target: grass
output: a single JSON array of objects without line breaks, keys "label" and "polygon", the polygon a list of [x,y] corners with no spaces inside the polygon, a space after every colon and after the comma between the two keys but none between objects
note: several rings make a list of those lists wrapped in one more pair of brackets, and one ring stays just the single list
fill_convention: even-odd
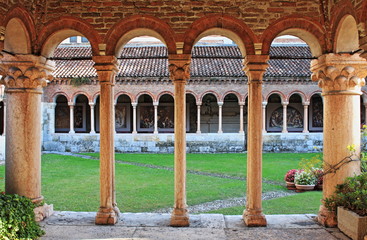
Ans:
[{"label": "grass", "polygon": [[[70,156],[48,154],[42,156],[42,193],[47,203],[53,203],[56,210],[89,211],[97,211],[99,206],[99,161]],[[173,182],[174,176],[172,171],[116,163],[116,195],[118,206],[122,212],[144,212],[173,206],[174,186]],[[245,196],[246,186],[245,181],[207,176],[187,174],[187,204],[192,205],[222,199]],[[245,177],[246,169],[246,154],[187,154],[187,168],[191,170]],[[269,200],[263,202],[265,214],[287,213],[298,213],[302,211],[313,214],[319,206],[321,193],[311,192],[277,199]],[[310,158],[313,154],[272,153],[263,155],[263,178],[283,184],[283,177],[286,171],[292,168],[297,168],[299,160],[304,157]],[[173,167],[173,154],[116,154],[116,160],[149,164],[160,166]],[[284,186],[263,183],[263,192],[285,190]],[[220,210],[227,214],[242,214],[244,207],[224,209]],[[4,188],[4,180],[1,179],[4,175],[4,166],[0,166],[0,188]],[[97,157],[96,153],[86,154]]]}]

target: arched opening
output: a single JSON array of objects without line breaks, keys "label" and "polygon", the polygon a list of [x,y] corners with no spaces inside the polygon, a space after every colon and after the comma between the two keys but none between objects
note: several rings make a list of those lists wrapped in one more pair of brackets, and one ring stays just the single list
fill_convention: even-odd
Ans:
[{"label": "arched opening", "polygon": [[167,133],[168,132],[173,133],[174,131],[174,97],[169,94],[165,94],[160,97],[158,107],[157,117],[158,131]]},{"label": "arched opening", "polygon": [[4,50],[11,53],[16,54],[30,54],[31,52],[31,45],[28,31],[21,20],[17,18],[12,18],[8,23],[6,27],[5,31]]},{"label": "arched opening", "polygon": [[59,95],[56,97],[55,116],[55,133],[69,133],[70,129],[70,112],[67,98],[63,95]]},{"label": "arched opening", "polygon": [[88,99],[85,95],[81,94],[76,97],[75,101],[74,110],[74,131],[77,133],[89,133],[91,129],[90,126],[91,123],[90,118],[90,108]]},{"label": "arched opening", "polygon": [[226,133],[238,133],[240,128],[240,113],[239,100],[238,98],[235,94],[231,93],[226,95],[223,101],[223,108],[222,112],[223,116],[223,132]]},{"label": "arched opening", "polygon": [[151,96],[147,94],[142,94],[144,95],[139,96],[138,101],[137,112],[137,116],[138,122],[137,131],[143,133],[153,133],[154,129],[154,111],[153,100]]},{"label": "arched opening", "polygon": [[115,127],[116,133],[130,133],[132,130],[132,108],[131,101],[130,97],[124,94],[121,94],[117,99],[117,101],[115,107]]},{"label": "arched opening", "polygon": [[0,103],[0,136],[3,135],[4,135],[5,131],[5,127],[4,129],[5,123],[5,110],[4,103],[2,100]]},{"label": "arched opening", "polygon": [[289,99],[289,103],[287,107],[287,128],[288,132],[302,132],[304,129],[304,111],[302,103],[302,99],[301,95],[297,94],[293,94]]},{"label": "arched opening", "polygon": [[218,116],[219,112],[218,101],[215,95],[211,93],[207,93],[202,99],[201,114],[201,129],[202,133],[217,133],[218,129]]},{"label": "arched opening", "polygon": [[335,34],[334,47],[335,52],[338,53],[350,53],[356,51],[359,47],[359,38],[357,25],[356,21],[353,16],[349,15],[347,15],[340,21]]},{"label": "arched opening", "polygon": [[275,93],[275,94],[270,95],[267,102],[268,102],[266,108],[266,130],[269,132],[280,132],[282,131],[283,123],[283,113],[282,100],[280,95]]},{"label": "arched opening", "polygon": [[320,94],[313,94],[310,101],[310,107],[309,112],[310,110],[309,119],[309,131],[312,132],[322,132],[323,130],[323,102],[322,98]]},{"label": "arched opening", "polygon": [[196,133],[197,131],[197,125],[198,121],[197,114],[197,107],[196,100],[195,96],[189,93],[187,94],[186,95],[186,109],[187,109],[186,113],[186,117],[187,121],[186,124],[187,132],[190,133]]}]

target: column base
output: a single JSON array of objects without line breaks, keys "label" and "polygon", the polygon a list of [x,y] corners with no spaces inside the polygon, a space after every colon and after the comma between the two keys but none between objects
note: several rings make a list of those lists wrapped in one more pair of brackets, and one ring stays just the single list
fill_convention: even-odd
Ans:
[{"label": "column base", "polygon": [[137,131],[133,131],[132,134],[137,134]]},{"label": "column base", "polygon": [[75,131],[69,131],[69,134],[75,134]]},{"label": "column base", "polygon": [[309,131],[303,131],[303,133],[309,133]]},{"label": "column base", "polygon": [[243,214],[243,219],[246,226],[251,227],[266,227],[267,225],[267,221],[265,215],[261,212],[263,211],[253,210],[245,210]]},{"label": "column base", "polygon": [[190,225],[189,221],[189,217],[187,213],[187,209],[177,208],[175,208],[172,213],[170,222],[170,226],[175,227],[187,227]]},{"label": "column base", "polygon": [[119,219],[118,217],[119,215],[119,211],[117,207],[111,208],[104,208],[100,207],[98,212],[97,213],[95,221],[96,226],[97,225],[113,225],[117,223]]},{"label": "column base", "polygon": [[240,134],[244,134],[244,131],[239,131]]},{"label": "column base", "polygon": [[201,134],[201,131],[196,131],[196,134]]},{"label": "column base", "polygon": [[96,134],[96,132],[95,131],[91,131],[90,134]]},{"label": "column base", "polygon": [[288,131],[282,131],[282,133],[288,133]]},{"label": "column base", "polygon": [[218,134],[222,134],[224,132],[222,131],[218,131]]},{"label": "column base", "polygon": [[328,210],[325,206],[321,205],[319,209],[318,215],[317,217],[317,221],[322,225],[326,227],[336,227],[337,225],[337,218],[336,213]]},{"label": "column base", "polygon": [[154,131],[153,134],[158,134],[158,131]]}]

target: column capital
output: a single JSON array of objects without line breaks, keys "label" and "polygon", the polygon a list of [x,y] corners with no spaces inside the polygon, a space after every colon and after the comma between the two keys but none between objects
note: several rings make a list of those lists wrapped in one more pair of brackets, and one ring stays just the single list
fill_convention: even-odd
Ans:
[{"label": "column capital", "polygon": [[303,104],[303,106],[309,106],[310,104],[310,102],[309,101],[305,101],[301,104]]},{"label": "column capital", "polygon": [[0,75],[4,75],[2,79],[0,79],[0,84],[4,84],[8,91],[17,91],[27,89],[32,89],[37,91],[41,91],[43,87],[47,86],[47,82],[53,78],[51,74],[54,70],[54,63],[41,56],[29,55],[12,55],[4,53],[1,57],[2,63],[0,69]]},{"label": "column capital", "polygon": [[96,106],[95,105],[95,103],[93,102],[89,102],[89,106],[92,107]]},{"label": "column capital", "polygon": [[159,103],[158,101],[153,101],[153,106],[156,107],[160,104]]},{"label": "column capital", "polygon": [[267,106],[268,102],[267,101],[263,101],[262,104],[262,106]]},{"label": "column capital", "polygon": [[68,102],[68,106],[71,108],[73,108],[75,104],[73,103],[75,102]]},{"label": "column capital", "polygon": [[223,106],[224,102],[220,101],[216,103],[219,105],[217,106]]},{"label": "column capital", "polygon": [[111,84],[113,85],[115,81],[115,76],[118,71],[117,62],[117,58],[114,56],[93,56],[92,58],[95,63],[93,67],[96,69],[98,75],[98,79],[100,84]]},{"label": "column capital", "polygon": [[136,108],[138,104],[137,102],[132,102],[131,104],[133,108]]},{"label": "column capital", "polygon": [[241,102],[243,101],[239,102],[239,106],[244,106],[245,104],[245,102]]},{"label": "column capital", "polygon": [[243,65],[244,63],[244,69],[243,69],[248,78],[248,83],[262,83],[263,78],[263,74],[264,74],[268,66],[269,55],[247,55],[244,60]]},{"label": "column capital", "polygon": [[190,78],[190,64],[191,60],[190,55],[186,54],[180,54],[178,55],[173,55],[169,56],[169,66],[170,78],[172,81],[176,81],[185,82]]},{"label": "column capital", "polygon": [[329,54],[325,54],[321,56],[316,60],[312,60],[311,64],[312,78],[313,81],[317,81],[319,86],[323,91],[322,95],[346,94],[351,95],[361,95],[361,87],[365,85],[365,81],[364,79],[367,75],[367,63],[366,59],[362,58],[358,53],[352,55],[348,54],[337,54],[331,53]]},{"label": "column capital", "polygon": [[287,101],[285,101],[281,103],[283,107],[288,105],[290,103]]},{"label": "column capital", "polygon": [[198,101],[200,102],[196,102],[197,107],[198,106],[201,106],[202,104],[202,102]]}]

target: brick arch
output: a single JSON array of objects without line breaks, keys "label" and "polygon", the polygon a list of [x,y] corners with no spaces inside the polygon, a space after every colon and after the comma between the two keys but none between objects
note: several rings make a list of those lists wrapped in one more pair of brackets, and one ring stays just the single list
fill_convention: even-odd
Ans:
[{"label": "brick arch", "polygon": [[60,96],[64,96],[67,100],[67,102],[70,102],[70,99],[67,93],[62,91],[58,91],[60,92],[55,92],[52,96],[51,98],[53,103],[56,103],[57,98]]},{"label": "brick arch", "polygon": [[168,91],[162,91],[164,92],[160,92],[157,97],[157,98],[158,103],[159,101],[162,96],[167,94],[168,95],[172,96],[173,100],[174,98],[174,94],[172,92]]},{"label": "brick arch", "polygon": [[98,46],[101,42],[100,34],[94,29],[92,25],[82,19],[74,17],[68,16],[66,17],[61,17],[50,21],[46,26],[41,29],[38,39],[37,43],[38,43],[37,53],[47,57],[49,57],[60,42],[66,38],[76,35],[81,35],[87,38],[91,45],[92,53],[95,56],[99,55],[99,50]]},{"label": "brick arch", "polygon": [[78,91],[74,93],[70,99],[72,103],[73,102],[75,105],[76,99],[79,95],[85,95],[87,98],[89,103],[90,101],[91,103],[91,99],[92,100],[90,96],[87,92],[82,91]]},{"label": "brick arch", "polygon": [[266,100],[267,103],[269,98],[269,97],[274,94],[279,95],[281,99],[281,103],[287,100],[286,96],[281,92],[279,91],[273,91],[269,93],[268,94],[264,100]]},{"label": "brick arch", "polygon": [[306,94],[298,90],[296,90],[292,91],[292,92],[288,94],[287,99],[290,99],[292,95],[296,95],[295,94],[300,96],[303,104],[305,102],[308,100]]},{"label": "brick arch", "polygon": [[94,95],[93,93],[92,100],[95,104],[99,95],[100,97],[100,91],[96,92]]},{"label": "brick arch", "polygon": [[282,35],[293,35],[298,37],[305,41],[309,46],[313,55],[317,57],[321,55],[326,52],[328,48],[327,46],[326,35],[321,24],[309,18],[304,17],[297,15],[291,15],[279,19],[271,24],[265,31],[261,37],[262,44],[262,54],[268,55],[270,51],[270,47],[272,42],[277,36]]},{"label": "brick arch", "polygon": [[320,91],[316,91],[312,92],[309,96],[309,100],[311,101],[311,98],[315,95],[319,95],[322,99],[323,97],[322,96],[322,92]]},{"label": "brick arch", "polygon": [[232,91],[228,91],[224,93],[221,97],[220,101],[223,102],[224,102],[225,97],[230,94],[232,94],[236,96],[238,100],[238,102],[242,102],[243,99],[241,98],[241,94],[235,91],[231,90]]},{"label": "brick arch", "polygon": [[[138,36],[147,35],[146,33],[142,32],[131,32],[134,31],[139,31],[139,29],[146,29],[152,31],[153,35],[165,43],[169,54],[176,54],[176,45],[174,33],[170,26],[166,23],[159,19],[153,16],[147,15],[133,15],[135,16],[128,17],[121,20],[115,24],[113,26],[107,33],[104,41],[107,45],[106,51],[106,55],[116,55],[116,52],[121,46],[124,41],[126,42],[131,39]],[[129,32],[132,33],[130,37]],[[122,38],[126,37],[126,39]]]},{"label": "brick arch", "polygon": [[[242,53],[243,55],[248,54],[255,54],[254,42],[258,42],[256,37],[252,30],[243,22],[237,19],[227,15],[219,14],[209,15],[196,20],[184,34],[184,45],[183,52],[186,54],[191,54],[194,45],[200,38],[205,36],[205,32],[207,35],[216,34],[223,35],[230,38],[234,41],[233,37],[237,38],[237,43],[240,47]],[[228,31],[234,35],[232,36],[228,36]],[[215,33],[210,32],[211,29],[215,29]],[[243,43],[243,49],[241,49]]]},{"label": "brick arch", "polygon": [[133,102],[133,96],[129,93],[125,91],[119,91],[116,95],[115,93],[114,102],[117,102],[118,98],[122,95],[124,95],[128,96],[131,102]]},{"label": "brick arch", "polygon": [[147,95],[149,95],[152,99],[153,102],[157,101],[156,100],[155,96],[150,92],[148,91],[141,91],[143,92],[139,92],[136,96],[135,95],[134,102],[138,102],[139,97],[146,94]]},{"label": "brick arch", "polygon": [[218,103],[219,100],[220,102],[221,97],[218,93],[212,90],[207,90],[209,91],[206,91],[200,95],[200,99],[199,97],[200,102],[204,102],[202,101],[205,96],[205,95],[210,94],[214,95],[216,98]]},{"label": "brick arch", "polygon": [[195,98],[195,102],[198,103],[198,99],[199,101],[197,94],[194,92],[190,90],[186,90],[186,94],[190,94],[191,95]]}]

